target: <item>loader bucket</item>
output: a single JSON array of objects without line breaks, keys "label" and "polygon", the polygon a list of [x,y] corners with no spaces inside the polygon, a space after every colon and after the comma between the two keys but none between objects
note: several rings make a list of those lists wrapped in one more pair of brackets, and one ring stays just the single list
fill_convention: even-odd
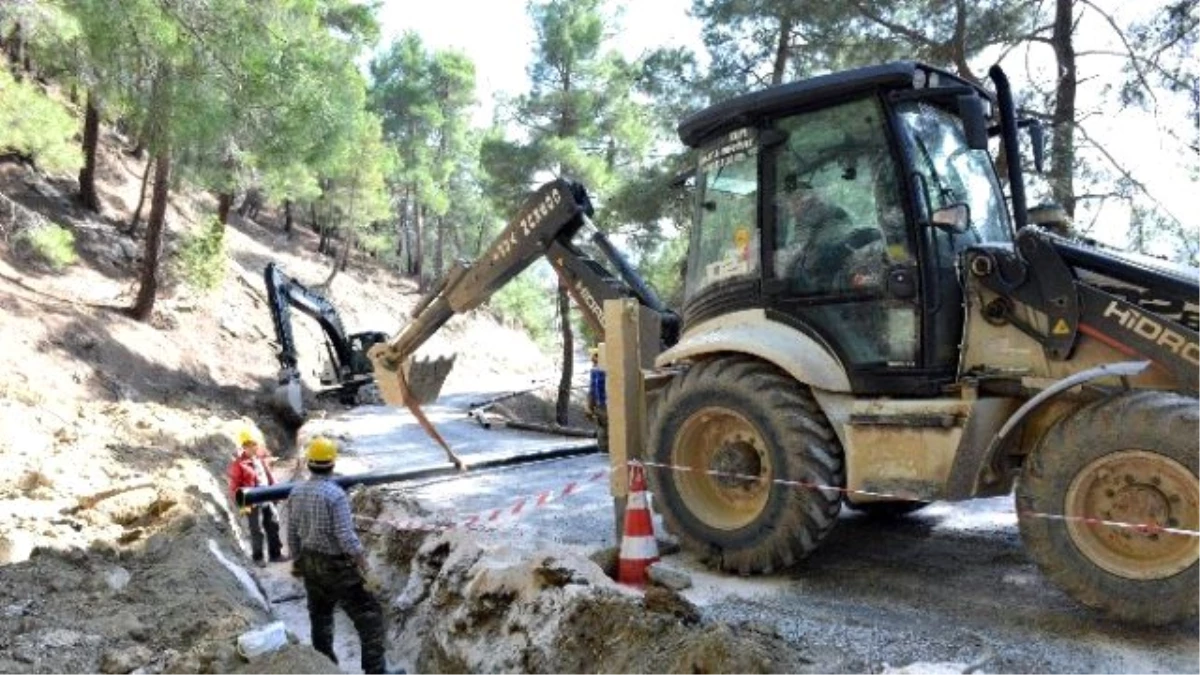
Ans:
[{"label": "loader bucket", "polygon": [[[376,365],[375,380],[383,399],[390,405],[403,405],[409,409],[429,436],[442,447],[450,461],[460,469],[466,469],[467,465],[450,447],[421,409],[421,403],[435,400],[453,364],[455,357],[440,357],[421,361],[411,359],[399,370],[392,370]],[[421,394],[425,399],[419,398],[416,391],[408,382],[409,372],[419,379],[418,386],[422,387]]]},{"label": "loader bucket", "polygon": [[420,359],[410,358],[405,365],[405,378],[410,392],[417,403],[424,405],[434,402],[437,398],[456,360],[455,356]]}]

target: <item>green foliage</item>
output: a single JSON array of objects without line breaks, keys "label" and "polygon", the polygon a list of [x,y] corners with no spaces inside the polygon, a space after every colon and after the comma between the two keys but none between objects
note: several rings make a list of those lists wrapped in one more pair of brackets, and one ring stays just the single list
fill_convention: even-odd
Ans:
[{"label": "green foliage", "polygon": [[54,270],[59,271],[77,261],[74,233],[59,225],[51,223],[20,231],[17,237],[18,241],[28,245],[35,255],[51,266]]},{"label": "green foliage", "polygon": [[82,163],[82,154],[73,139],[79,124],[62,105],[46,96],[38,87],[27,82],[16,82],[6,69],[0,68],[0,152],[13,152],[31,157],[36,165],[49,173],[65,173],[78,170]]},{"label": "green foliage", "polygon": [[49,76],[74,83],[82,64],[79,46],[80,28],[74,16],[67,12],[58,0],[25,0],[16,2],[0,2],[0,35],[11,36],[19,24],[25,50],[40,76]]},{"label": "green foliage", "polygon": [[357,239],[376,221],[389,215],[389,204],[385,178],[393,172],[397,161],[394,149],[383,143],[380,120],[372,113],[361,111],[354,118],[354,133],[343,152],[329,159],[326,169],[326,188],[321,198],[322,205],[331,216],[331,224],[349,233],[349,237]]},{"label": "green foliage", "polygon": [[224,225],[213,216],[209,222],[198,230],[185,234],[180,245],[175,262],[175,269],[180,278],[189,286],[200,291],[210,291],[218,287],[223,281],[227,265],[224,241]]},{"label": "green foliage", "polygon": [[382,118],[385,138],[393,145],[400,158],[390,182],[399,206],[396,229],[404,247],[405,272],[430,278],[440,276],[450,259],[464,254],[464,240],[479,231],[478,186],[478,141],[469,129],[469,110],[474,104],[475,66],[464,54],[452,50],[428,51],[418,35],[406,32],[371,62],[371,106]]},{"label": "green foliage", "polygon": [[686,231],[669,238],[645,255],[638,266],[640,273],[668,307],[682,308],[684,288],[684,266],[688,250],[689,238]]},{"label": "green foliage", "polygon": [[487,305],[501,318],[515,322],[525,329],[538,345],[544,349],[550,349],[553,345],[556,332],[555,325],[555,295],[545,285],[538,282],[535,277],[529,274],[522,274],[515,278],[492,296]]},{"label": "green foliage", "polygon": [[861,0],[847,4],[820,0],[762,0],[754,3],[741,0],[693,0],[693,14],[704,23],[702,37],[712,59],[707,90],[716,99],[829,71],[900,59],[919,60],[950,68],[967,77],[976,78],[967,60],[990,46],[1007,44],[1030,30],[1034,3],[1027,0],[986,0],[954,4],[933,0]]}]

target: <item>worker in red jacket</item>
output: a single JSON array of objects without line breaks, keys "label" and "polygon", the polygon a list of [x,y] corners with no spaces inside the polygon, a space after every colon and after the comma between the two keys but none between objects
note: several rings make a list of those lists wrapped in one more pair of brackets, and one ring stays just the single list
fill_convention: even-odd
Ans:
[{"label": "worker in red jacket", "polygon": [[[256,431],[248,427],[240,431],[237,438],[241,451],[229,465],[228,472],[229,487],[231,498],[235,499],[238,489],[272,485],[276,483],[267,464],[268,454]],[[288,559],[283,556],[278,513],[273,503],[242,507],[239,512],[247,518],[251,538],[252,558],[257,566],[265,567],[263,545],[265,532],[267,555],[270,562],[283,562]]]}]

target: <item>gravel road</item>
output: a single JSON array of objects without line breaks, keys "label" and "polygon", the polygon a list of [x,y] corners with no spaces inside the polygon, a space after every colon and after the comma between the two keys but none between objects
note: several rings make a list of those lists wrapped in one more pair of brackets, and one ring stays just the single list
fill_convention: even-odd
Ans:
[{"label": "gravel road", "polygon": [[[1165,628],[1145,628],[1110,622],[1079,606],[1045,580],[1023,551],[1010,498],[996,498],[956,504],[938,503],[899,521],[880,522],[846,510],[828,540],[806,562],[782,575],[746,578],[711,573],[686,553],[667,556],[665,561],[692,574],[695,586],[684,593],[710,619],[753,626],[772,632],[818,656],[829,672],[1077,672],[1200,673],[1200,624],[1192,623]],[[479,532],[481,539],[536,550],[547,540],[587,552],[613,545],[613,515],[606,479],[590,480],[607,467],[607,455],[593,455],[388,487],[416,498],[431,512],[460,517],[512,505],[517,499],[551,491],[556,497],[540,508],[524,508],[520,517],[501,518],[494,529]],[[414,424],[370,423],[363,415],[390,419],[395,410],[356,410],[355,428],[374,430],[361,449],[371,469],[438,456]],[[447,410],[433,410],[441,430],[469,453],[485,453],[521,440],[513,431],[487,431]],[[567,497],[560,496],[565,485],[573,481],[583,488]]]}]

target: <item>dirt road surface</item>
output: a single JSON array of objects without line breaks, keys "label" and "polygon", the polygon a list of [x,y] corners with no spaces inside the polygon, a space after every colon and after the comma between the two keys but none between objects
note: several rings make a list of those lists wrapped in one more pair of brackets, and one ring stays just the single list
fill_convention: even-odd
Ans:
[{"label": "dirt road surface", "polygon": [[[1110,622],[1080,606],[1047,582],[1023,551],[1010,498],[999,498],[956,504],[938,503],[899,521],[883,522],[845,511],[832,535],[812,557],[782,575],[746,578],[711,573],[686,552],[664,557],[665,562],[692,575],[694,586],[681,594],[699,608],[704,623],[723,623],[775,636],[804,654],[817,672],[1200,672],[1197,623],[1150,629]],[[480,545],[534,552],[552,546],[586,555],[614,544],[612,505],[607,489],[608,456],[592,455],[376,489],[395,498],[415,499],[430,520],[455,520],[515,504],[523,496],[533,505],[541,492],[555,496],[542,507],[524,507],[516,518],[509,513],[475,534]],[[323,421],[324,429],[340,434],[359,468],[389,468],[437,459],[439,452],[403,412],[376,407],[353,412],[353,430],[334,417]],[[521,440],[514,432],[484,430],[450,407],[430,409],[442,431],[463,453],[487,452]],[[574,481],[578,489],[563,497],[563,488]],[[394,654],[403,663],[413,655]]]}]

